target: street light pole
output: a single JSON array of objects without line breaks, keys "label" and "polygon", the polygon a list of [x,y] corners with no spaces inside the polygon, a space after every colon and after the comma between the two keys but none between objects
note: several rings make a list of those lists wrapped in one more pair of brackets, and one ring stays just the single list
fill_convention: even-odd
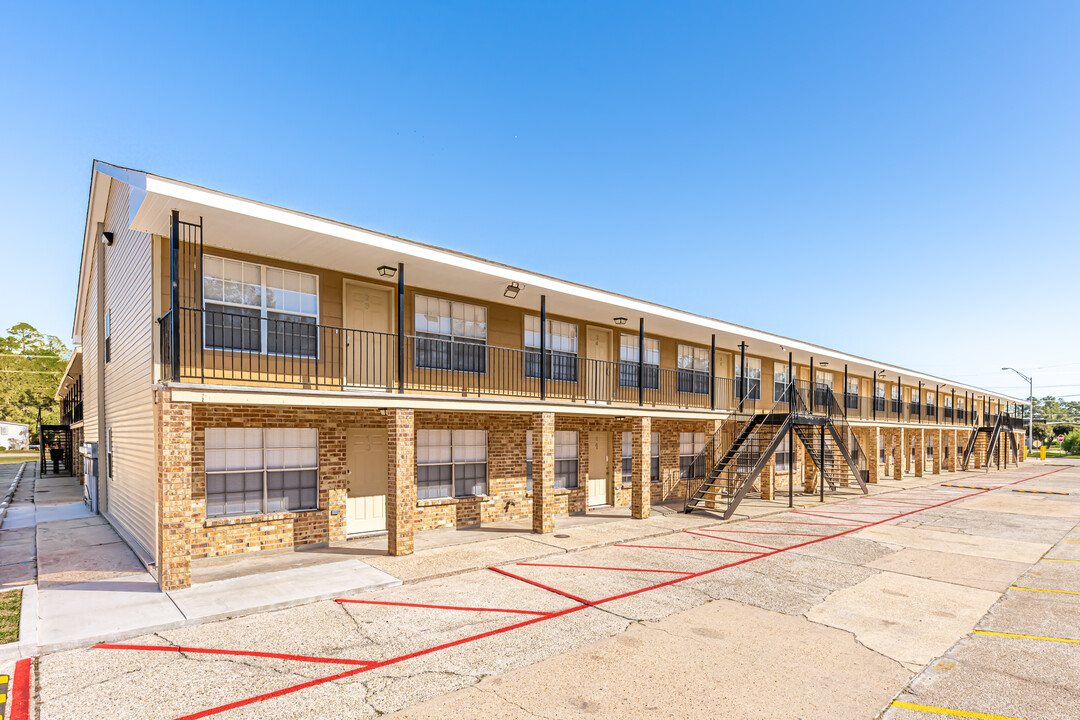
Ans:
[{"label": "street light pole", "polygon": [[1014,368],[1008,367],[1003,367],[1002,370],[1011,370],[1029,382],[1029,416],[1027,442],[1028,451],[1030,454],[1033,450],[1033,420],[1034,408],[1033,381],[1031,377],[1027,376]]}]

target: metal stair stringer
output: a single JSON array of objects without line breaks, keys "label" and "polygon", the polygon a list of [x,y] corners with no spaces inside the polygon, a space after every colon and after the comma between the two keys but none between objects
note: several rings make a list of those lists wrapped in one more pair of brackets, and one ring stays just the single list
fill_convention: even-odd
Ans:
[{"label": "metal stair stringer", "polygon": [[[762,451],[755,464],[748,474],[743,479],[735,494],[729,499],[723,515],[723,519],[729,519],[759,476],[779,446],[788,430],[793,426],[793,416],[788,414],[770,440],[764,451]],[[758,428],[765,427],[764,422]]]}]

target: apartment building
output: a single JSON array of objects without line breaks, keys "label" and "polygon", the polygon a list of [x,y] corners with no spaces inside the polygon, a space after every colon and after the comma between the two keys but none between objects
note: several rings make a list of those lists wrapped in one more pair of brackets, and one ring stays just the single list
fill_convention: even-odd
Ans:
[{"label": "apartment building", "polygon": [[97,506],[152,569],[165,590],[188,586],[193,559],[337,541],[363,533],[386,533],[390,554],[410,554],[416,531],[530,517],[535,533],[551,532],[555,515],[628,505],[633,517],[646,517],[655,502],[729,515],[748,493],[770,498],[794,476],[803,494],[861,487],[888,477],[1023,460],[1020,400],[948,380],[457,253],[96,161],[92,173],[73,334],[79,349],[57,393],[71,411],[73,429]]}]

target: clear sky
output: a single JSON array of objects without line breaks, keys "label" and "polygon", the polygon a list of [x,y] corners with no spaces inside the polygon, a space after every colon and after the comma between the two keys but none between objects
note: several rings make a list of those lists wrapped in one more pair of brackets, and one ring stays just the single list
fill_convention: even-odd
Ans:
[{"label": "clear sky", "polygon": [[1028,390],[1003,364],[1036,373],[1036,394],[1080,395],[1080,343],[1075,304],[1080,265],[1080,2],[1054,1],[639,3],[630,2],[344,3],[337,8],[305,3],[150,3],[5,3],[0,22],[0,219],[0,329],[22,320],[69,340],[91,165],[94,158],[434,244],[1016,395]]}]

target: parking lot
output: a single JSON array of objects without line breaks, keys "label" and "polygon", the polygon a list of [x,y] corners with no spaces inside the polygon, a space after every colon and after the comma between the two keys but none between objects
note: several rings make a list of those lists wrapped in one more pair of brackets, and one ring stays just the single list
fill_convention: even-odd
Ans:
[{"label": "parking lot", "polygon": [[35,675],[35,710],[43,720],[109,717],[128,718],[363,718],[398,712],[401,717],[566,717],[885,718],[889,720],[942,716],[1039,719],[1076,718],[1080,689],[1080,466],[1026,464],[1008,472],[952,474],[936,484],[829,505],[550,556],[277,611],[173,630],[40,658]]}]

